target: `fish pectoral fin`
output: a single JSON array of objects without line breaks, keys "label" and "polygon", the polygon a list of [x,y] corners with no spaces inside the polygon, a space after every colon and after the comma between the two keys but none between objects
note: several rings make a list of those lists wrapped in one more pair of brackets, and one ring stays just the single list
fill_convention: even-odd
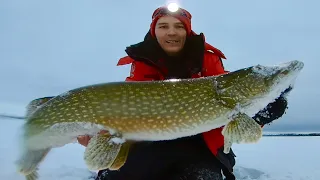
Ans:
[{"label": "fish pectoral fin", "polygon": [[127,159],[128,154],[131,146],[132,142],[127,141],[129,142],[124,142],[122,145],[120,150],[116,158],[112,164],[109,168],[111,170],[119,170],[125,163]]},{"label": "fish pectoral fin", "polygon": [[25,175],[26,179],[29,180],[34,180],[38,179],[38,174],[37,172],[39,164],[42,162],[50,150],[50,148],[46,149],[40,150],[26,150],[22,155],[18,161],[16,162],[17,168],[19,173]]},{"label": "fish pectoral fin", "polygon": [[120,138],[119,137],[111,135],[107,133],[103,134],[99,134],[91,138],[86,148],[84,155],[84,159],[88,169],[95,171],[96,170],[100,170],[109,168],[112,165],[116,158],[122,146],[122,142],[118,142],[115,140]]},{"label": "fish pectoral fin", "polygon": [[238,143],[236,144],[245,143],[255,143],[259,141],[261,139],[262,135],[262,130],[261,126],[257,123],[256,123],[254,119],[243,113],[239,113],[234,116],[232,121],[230,122],[223,128],[222,133],[224,137],[224,153],[229,153],[231,147],[233,143]]}]

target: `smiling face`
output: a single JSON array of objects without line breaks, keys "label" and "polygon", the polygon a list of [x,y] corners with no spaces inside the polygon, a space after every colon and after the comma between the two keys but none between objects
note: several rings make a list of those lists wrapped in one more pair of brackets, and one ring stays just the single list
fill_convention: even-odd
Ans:
[{"label": "smiling face", "polygon": [[186,40],[187,32],[182,22],[176,18],[170,16],[160,17],[156,24],[155,29],[155,35],[157,39],[158,42],[164,51],[169,55],[173,56],[179,54],[183,48]]}]

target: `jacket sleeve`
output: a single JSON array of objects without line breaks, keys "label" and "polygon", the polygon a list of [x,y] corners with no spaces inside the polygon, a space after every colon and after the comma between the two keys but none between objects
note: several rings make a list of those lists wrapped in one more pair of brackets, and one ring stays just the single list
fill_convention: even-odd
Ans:
[{"label": "jacket sleeve", "polygon": [[222,62],[221,58],[213,53],[209,52],[205,52],[204,57],[202,73],[203,73],[203,76],[213,76],[227,73],[228,71],[225,70]]},{"label": "jacket sleeve", "polygon": [[133,61],[131,65],[130,76],[127,77],[125,81],[148,81],[157,80],[159,79],[159,75],[156,70],[152,67],[142,62],[137,61]]}]

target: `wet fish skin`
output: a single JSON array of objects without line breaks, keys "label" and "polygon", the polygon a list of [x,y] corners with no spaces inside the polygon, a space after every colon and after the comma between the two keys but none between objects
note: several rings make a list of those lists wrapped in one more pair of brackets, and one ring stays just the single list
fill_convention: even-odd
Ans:
[{"label": "wet fish skin", "polygon": [[181,82],[143,82],[121,83],[112,83],[96,85],[70,91],[67,95],[55,97],[43,106],[40,111],[36,111],[29,119],[26,126],[28,129],[26,136],[31,136],[42,132],[58,123],[86,122],[93,123],[108,127],[122,134],[135,132],[158,133],[162,131],[170,133],[173,130],[168,127],[186,128],[192,123],[200,123],[202,119],[215,118],[224,111],[230,110],[222,106],[217,102],[211,100],[215,98],[215,93],[212,87],[212,81],[209,79],[202,79],[198,81],[189,80]]}]

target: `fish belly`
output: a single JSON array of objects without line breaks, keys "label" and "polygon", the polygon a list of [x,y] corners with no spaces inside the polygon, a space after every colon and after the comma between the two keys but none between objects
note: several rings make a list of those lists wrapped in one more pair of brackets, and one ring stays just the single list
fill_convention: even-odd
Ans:
[{"label": "fish belly", "polygon": [[215,119],[208,119],[207,123],[196,124],[198,123],[188,124],[181,122],[179,125],[175,126],[170,126],[166,128],[155,128],[155,127],[149,130],[134,131],[126,132],[123,133],[122,136],[124,139],[140,141],[154,141],[171,140],[179,138],[191,136],[212,130],[220,127],[226,124],[229,122],[228,118],[223,117],[219,117]]},{"label": "fish belly", "polygon": [[47,148],[58,147],[77,141],[77,137],[83,135],[95,135],[102,130],[106,130],[103,126],[96,124],[88,122],[61,122],[63,123],[58,123],[35,135],[26,137],[24,142],[27,147],[34,150]]}]

